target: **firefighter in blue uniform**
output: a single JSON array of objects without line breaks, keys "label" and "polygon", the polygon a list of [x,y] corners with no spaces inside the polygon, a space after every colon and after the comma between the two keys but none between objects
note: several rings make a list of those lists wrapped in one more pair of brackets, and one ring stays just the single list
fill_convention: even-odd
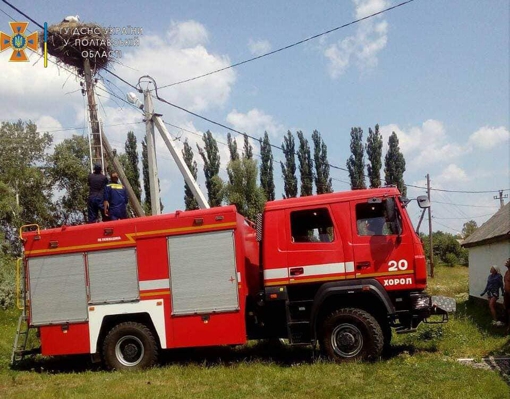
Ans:
[{"label": "firefighter in blue uniform", "polygon": [[127,219],[127,213],[126,206],[128,202],[128,198],[126,190],[122,184],[118,182],[118,174],[114,172],[111,176],[111,183],[107,184],[104,191],[104,207],[105,215],[111,219],[109,220]]}]

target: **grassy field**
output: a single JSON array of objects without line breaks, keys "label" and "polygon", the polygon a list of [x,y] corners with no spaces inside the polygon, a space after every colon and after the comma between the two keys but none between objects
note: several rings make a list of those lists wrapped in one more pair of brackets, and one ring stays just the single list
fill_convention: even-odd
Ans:
[{"label": "grassy field", "polygon": [[463,267],[436,268],[436,277],[429,280],[429,293],[456,297],[458,311],[447,325],[421,325],[417,334],[394,336],[391,352],[385,358],[373,363],[334,364],[313,356],[311,348],[291,348],[286,346],[253,343],[244,347],[173,351],[166,352],[159,367],[143,372],[124,373],[104,371],[89,362],[88,357],[38,358],[24,362],[18,370],[11,370],[8,365],[18,312],[14,311],[0,311],[0,398],[80,398],[84,397],[119,398],[318,398],[493,398],[497,399],[510,397],[510,388],[498,372],[480,369],[460,364],[456,359],[469,357],[480,358],[491,355],[510,355],[510,344],[502,329],[490,326],[489,310],[467,302],[468,269]]}]

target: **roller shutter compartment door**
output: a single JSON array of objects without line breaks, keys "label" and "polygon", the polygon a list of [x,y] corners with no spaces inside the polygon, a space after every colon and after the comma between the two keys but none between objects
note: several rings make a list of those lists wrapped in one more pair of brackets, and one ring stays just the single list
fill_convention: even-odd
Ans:
[{"label": "roller shutter compartment door", "polygon": [[172,300],[173,305],[172,314],[179,315],[237,311],[239,308],[237,275],[235,257],[234,231],[224,231],[168,237],[168,246]]},{"label": "roller shutter compartment door", "polygon": [[85,267],[83,254],[68,254],[34,258],[28,259],[28,273],[30,296],[30,304],[31,320],[33,325],[57,324],[71,322],[81,322],[87,320],[87,301]]},{"label": "roller shutter compartment door", "polygon": [[125,302],[132,301],[139,299],[139,289],[137,269],[136,252],[134,248],[92,252],[87,255],[90,297],[89,302],[92,304]]}]

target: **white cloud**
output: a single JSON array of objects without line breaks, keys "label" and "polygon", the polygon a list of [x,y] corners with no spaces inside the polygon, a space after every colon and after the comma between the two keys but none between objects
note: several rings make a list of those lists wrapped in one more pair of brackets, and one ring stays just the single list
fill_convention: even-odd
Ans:
[{"label": "white cloud", "polygon": [[451,138],[447,136],[443,123],[437,120],[429,119],[423,123],[421,127],[412,127],[406,130],[402,129],[397,125],[393,124],[383,126],[379,129],[384,138],[385,147],[386,149],[388,138],[393,131],[397,134],[400,148],[409,164],[417,168],[443,164],[471,152],[471,147],[453,142],[450,142]]},{"label": "white cloud", "polygon": [[44,68],[42,60],[33,65],[38,56],[32,53],[30,62],[22,63],[14,63],[8,62],[9,54],[5,53],[0,54],[0,80],[2,84],[2,95],[0,101],[0,120],[25,119],[35,120],[42,116],[52,114],[54,118],[59,114],[63,114],[71,107],[82,104],[82,94],[76,91],[80,88],[77,82],[77,78],[52,63],[48,63],[48,68]]},{"label": "white cloud", "polygon": [[454,183],[466,182],[470,180],[469,179],[466,173],[463,169],[458,166],[454,164],[449,164],[446,168],[442,170],[441,174],[435,179],[435,182],[442,184],[453,182]]},{"label": "white cloud", "polygon": [[171,29],[167,33],[170,45],[175,48],[186,48],[195,47],[200,45],[204,45],[208,43],[208,32],[204,26],[196,21],[190,20],[191,21],[179,22],[171,22]]},{"label": "white cloud", "polygon": [[[376,17],[359,23],[355,34],[329,46],[324,51],[324,55],[329,61],[328,71],[332,78],[337,78],[343,74],[349,66],[353,58],[357,63],[358,67],[363,71],[377,66],[378,62],[378,54],[386,47],[388,39],[387,38],[388,24],[385,20],[378,22]],[[356,20],[380,11],[388,6],[387,0],[353,0],[355,7],[355,12]]]},{"label": "white cloud", "polygon": [[259,137],[263,136],[264,131],[267,131],[270,136],[275,137],[285,134],[284,126],[275,121],[273,117],[258,109],[253,109],[244,114],[234,109],[227,116],[227,122],[237,130],[252,136]]},{"label": "white cloud", "polygon": [[372,14],[379,12],[388,7],[388,2],[385,0],[353,0],[356,7],[355,13],[356,19],[360,19]]},{"label": "white cloud", "polygon": [[472,144],[474,146],[485,150],[493,148],[504,142],[509,141],[510,137],[510,133],[509,130],[502,126],[498,128],[484,126],[472,134],[469,138],[469,144]]},{"label": "white cloud", "polygon": [[[147,74],[155,78],[159,87],[204,74],[228,66],[230,62],[228,57],[212,54],[204,47],[203,42],[206,35],[205,27],[193,20],[181,23],[173,23],[165,37],[151,36],[141,36],[140,41],[140,46],[125,54],[120,61],[131,68],[122,68],[120,75],[129,82],[137,82],[140,76]],[[159,95],[169,101],[193,111],[199,112],[222,106],[228,99],[235,80],[235,73],[231,68],[222,72],[189,82],[184,85],[177,85],[169,89],[160,89]],[[184,36],[187,32],[192,36],[188,41]],[[165,110],[171,109],[165,106]],[[162,105],[158,103],[158,107]]]},{"label": "white cloud", "polygon": [[271,51],[271,45],[269,41],[265,40],[254,40],[250,39],[248,45],[250,51],[253,55],[258,56],[262,55]]}]

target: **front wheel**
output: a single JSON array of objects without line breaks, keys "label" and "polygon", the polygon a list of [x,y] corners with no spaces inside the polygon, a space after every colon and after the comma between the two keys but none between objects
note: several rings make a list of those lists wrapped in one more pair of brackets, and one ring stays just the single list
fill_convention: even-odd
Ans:
[{"label": "front wheel", "polygon": [[158,354],[158,348],[154,337],[149,328],[142,324],[134,322],[125,322],[119,324],[112,328],[106,337],[103,344],[103,357],[107,368],[114,370],[138,370],[148,368],[152,366],[156,363]]},{"label": "front wheel", "polygon": [[353,308],[339,309],[330,314],[325,320],[322,327],[321,342],[321,346],[329,358],[337,362],[349,360],[370,360],[378,358],[383,350],[384,340],[384,336],[381,327],[374,317],[364,310]]}]

